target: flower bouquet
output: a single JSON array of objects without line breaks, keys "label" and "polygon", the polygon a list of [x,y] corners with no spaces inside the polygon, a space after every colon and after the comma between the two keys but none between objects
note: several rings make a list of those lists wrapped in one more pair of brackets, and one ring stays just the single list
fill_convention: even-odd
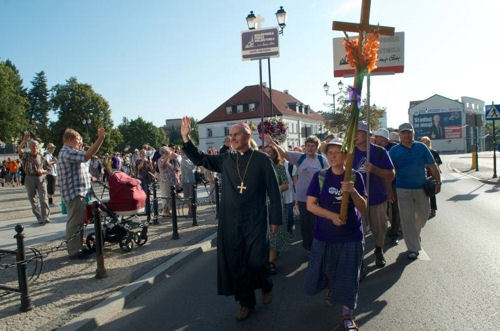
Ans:
[{"label": "flower bouquet", "polygon": [[269,134],[272,138],[274,140],[281,144],[285,143],[287,136],[287,123],[284,122],[283,119],[276,117],[271,117],[258,124],[258,129],[259,135],[262,140],[265,134]]}]

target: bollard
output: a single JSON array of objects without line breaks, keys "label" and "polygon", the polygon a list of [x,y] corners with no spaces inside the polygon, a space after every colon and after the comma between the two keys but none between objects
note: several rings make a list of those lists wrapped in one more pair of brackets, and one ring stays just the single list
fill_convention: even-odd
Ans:
[{"label": "bollard", "polygon": [[95,237],[96,259],[97,263],[96,276],[97,279],[101,279],[107,277],[106,270],[104,264],[103,245],[104,245],[102,229],[101,218],[99,207],[99,203],[95,200],[93,203],[93,211],[94,227]]},{"label": "bollard", "polygon": [[171,203],[172,223],[172,238],[170,239],[176,240],[180,238],[178,232],[177,218],[176,199],[176,195],[175,186],[171,186],[170,189]]},{"label": "bollard", "polygon": [[32,309],[31,300],[29,294],[28,282],[26,272],[26,263],[20,263],[25,260],[24,241],[24,235],[22,234],[24,227],[18,224],[15,228],[15,230],[17,233],[14,237],[17,241],[17,249],[16,260],[18,276],[18,280],[20,295],[21,303],[20,312],[26,312]]},{"label": "bollard", "polygon": [[158,219],[158,205],[157,192],[156,183],[153,183],[153,210],[154,216],[153,223],[155,224],[159,224]]},{"label": "bollard", "polygon": [[218,177],[215,177],[215,195],[216,213],[216,218],[218,221],[219,217],[219,197],[219,181]]},{"label": "bollard", "polygon": [[145,212],[147,216],[147,222],[150,222],[151,220],[151,213],[150,192],[150,187],[148,183],[146,192],[146,201]]},{"label": "bollard", "polygon": [[197,186],[195,182],[193,185],[193,188],[191,200],[191,211],[193,219],[193,221],[192,226],[196,226],[198,225],[197,218],[197,194],[196,190]]}]

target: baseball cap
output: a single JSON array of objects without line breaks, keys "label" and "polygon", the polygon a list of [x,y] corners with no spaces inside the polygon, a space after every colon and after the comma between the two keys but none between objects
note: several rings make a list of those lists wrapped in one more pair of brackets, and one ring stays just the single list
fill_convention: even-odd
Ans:
[{"label": "baseball cap", "polygon": [[412,131],[414,131],[413,126],[409,123],[404,123],[400,125],[398,130],[400,131],[398,132],[408,131],[414,132]]},{"label": "baseball cap", "polygon": [[389,140],[394,141],[395,141],[399,142],[400,140],[398,132],[397,132],[394,131],[389,133]]},{"label": "baseball cap", "polygon": [[386,139],[389,139],[389,133],[387,129],[381,128],[376,131],[375,130],[374,136],[378,136],[383,137]]},{"label": "baseball cap", "polygon": [[333,138],[333,139],[329,141],[326,145],[328,146],[329,145],[337,145],[342,146],[344,141],[343,140],[342,138]]},{"label": "baseball cap", "polygon": [[362,131],[369,132],[368,129],[368,127],[367,122],[363,121],[359,121],[358,123],[358,127],[357,129],[358,131]]}]

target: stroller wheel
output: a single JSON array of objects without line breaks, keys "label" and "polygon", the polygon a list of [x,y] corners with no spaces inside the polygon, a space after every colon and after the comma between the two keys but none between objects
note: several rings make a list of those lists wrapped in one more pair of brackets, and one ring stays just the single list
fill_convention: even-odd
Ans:
[{"label": "stroller wheel", "polygon": [[123,252],[129,252],[133,249],[134,245],[132,234],[132,233],[129,232],[127,235],[120,239],[119,245]]},{"label": "stroller wheel", "polygon": [[90,233],[86,238],[86,245],[88,249],[94,252],[96,251],[95,240],[95,233]]},{"label": "stroller wheel", "polygon": [[134,235],[134,241],[136,245],[142,246],[146,243],[148,239],[147,235],[146,234],[145,238],[141,238],[141,231],[137,231]]}]

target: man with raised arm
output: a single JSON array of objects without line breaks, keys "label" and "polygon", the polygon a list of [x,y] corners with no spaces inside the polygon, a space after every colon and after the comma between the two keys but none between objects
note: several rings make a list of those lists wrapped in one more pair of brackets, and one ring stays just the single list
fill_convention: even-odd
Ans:
[{"label": "man with raised arm", "polygon": [[[270,230],[275,234],[282,223],[281,198],[276,175],[273,168],[272,162],[267,155],[250,147],[251,131],[249,126],[243,122],[234,125],[230,131],[231,146],[232,150],[223,154],[209,155],[198,150],[190,140],[191,122],[190,117],[183,117],[181,124],[181,135],[184,142],[183,149],[189,159],[196,165],[222,174],[222,197],[220,207],[217,243],[217,267],[218,295],[234,295],[236,300],[240,302],[240,309],[235,316],[238,321],[245,320],[254,309],[256,302],[254,290],[260,288],[262,292],[262,303],[269,304],[272,300],[272,282],[270,278],[268,230],[268,218],[271,223]],[[269,196],[270,203],[269,210],[270,218],[267,217],[266,196]]]},{"label": "man with raised arm", "polygon": [[81,135],[75,130],[67,128],[63,135],[63,146],[60,151],[58,157],[57,170],[59,175],[61,196],[66,205],[68,220],[66,226],[67,251],[71,259],[84,259],[88,258],[91,252],[85,249],[82,244],[84,219],[86,207],[86,201],[85,199],[91,188],[91,176],[89,170],[89,166],[87,162],[96,154],[103,142],[105,137],[105,131],[102,127],[98,129],[98,137],[91,147],[86,151],[83,148],[83,141]]}]

